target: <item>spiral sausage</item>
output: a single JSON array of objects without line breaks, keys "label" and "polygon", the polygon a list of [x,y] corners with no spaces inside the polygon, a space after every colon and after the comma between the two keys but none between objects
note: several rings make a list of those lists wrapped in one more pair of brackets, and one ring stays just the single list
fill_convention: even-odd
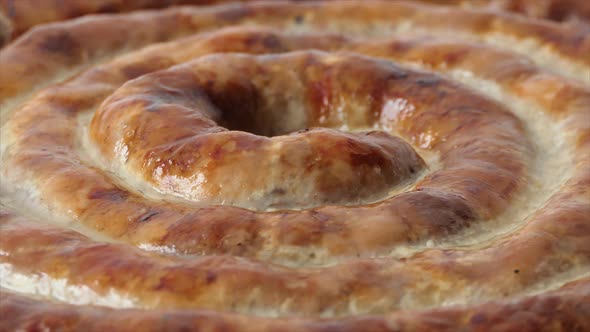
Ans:
[{"label": "spiral sausage", "polygon": [[0,249],[0,312],[10,318],[0,322],[0,329],[99,330],[313,331],[516,330],[589,330],[590,324],[590,31],[506,14],[394,1],[249,3],[207,7],[183,7],[135,13],[97,16],[38,27],[0,50],[0,97],[2,102]]}]

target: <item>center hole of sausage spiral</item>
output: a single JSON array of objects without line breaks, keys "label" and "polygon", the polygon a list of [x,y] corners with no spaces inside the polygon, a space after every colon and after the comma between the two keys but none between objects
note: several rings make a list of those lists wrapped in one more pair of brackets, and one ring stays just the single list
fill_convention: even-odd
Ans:
[{"label": "center hole of sausage spiral", "polygon": [[349,54],[332,54],[314,51],[258,56],[239,54],[216,54],[143,76],[128,82],[112,94],[96,112],[90,126],[90,136],[107,160],[133,177],[148,183],[159,192],[195,202],[236,206],[256,210],[283,209],[303,209],[332,204],[347,205],[366,204],[387,198],[397,187],[406,184],[425,168],[425,163],[410,144],[393,134],[392,119],[384,119],[382,109],[397,102],[397,113],[412,112],[412,101],[400,98],[406,89],[424,88],[424,81],[438,81],[433,75],[402,70],[391,63]]}]

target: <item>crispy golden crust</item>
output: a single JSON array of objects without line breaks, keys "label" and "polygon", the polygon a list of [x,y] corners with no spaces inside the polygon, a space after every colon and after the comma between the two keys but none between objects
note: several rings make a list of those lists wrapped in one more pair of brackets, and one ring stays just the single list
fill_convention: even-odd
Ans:
[{"label": "crispy golden crust", "polygon": [[[111,95],[95,113],[89,129],[92,141],[110,163],[119,164],[123,172],[151,184],[160,192],[207,204],[223,204],[259,210],[292,208],[299,209],[332,204],[357,205],[386,197],[391,189],[417,175],[425,164],[409,144],[384,132],[372,130],[359,133],[347,133],[322,127],[356,127],[377,128],[379,121],[379,103],[354,108],[358,95],[369,95],[377,101],[385,99],[396,90],[416,91],[416,103],[433,90],[419,89],[427,81],[438,89],[453,92],[453,87],[444,87],[437,77],[403,70],[355,56],[304,53],[287,56],[252,57],[248,56],[216,56],[187,63],[181,67],[145,75],[126,84]],[[89,95],[96,80],[89,79],[75,88],[87,87]],[[261,168],[273,171],[263,178],[251,177]],[[343,120],[340,113],[342,105],[348,105],[348,120]]]},{"label": "crispy golden crust", "polygon": [[[202,8],[192,7],[90,18],[36,29],[0,52],[0,94],[2,98],[2,199],[0,257],[3,288],[71,303],[56,304],[3,291],[0,309],[14,318],[0,324],[3,330],[40,328],[97,330],[176,329],[187,326],[207,330],[378,330],[583,330],[588,328],[590,241],[590,76],[590,32],[506,15],[432,7],[399,2],[344,2],[321,3],[271,3]],[[130,308],[118,311],[102,307],[73,307],[75,303]],[[221,29],[234,24],[259,25]]]}]

